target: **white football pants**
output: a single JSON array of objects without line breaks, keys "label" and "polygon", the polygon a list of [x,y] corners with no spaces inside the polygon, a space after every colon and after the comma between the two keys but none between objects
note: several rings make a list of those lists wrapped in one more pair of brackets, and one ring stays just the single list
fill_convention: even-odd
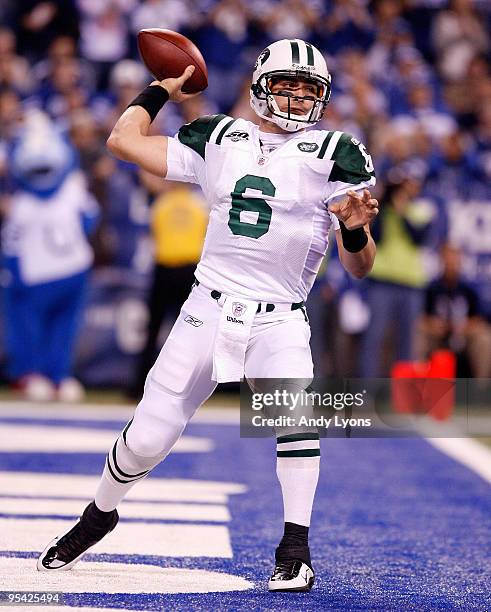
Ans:
[{"label": "white football pants", "polygon": [[[193,287],[190,296],[184,304],[167,340],[147,378],[143,397],[137,407],[133,421],[126,434],[126,443],[129,450],[141,458],[165,457],[180,437],[188,421],[197,409],[212,393],[218,384],[212,380],[214,343],[224,297],[218,301],[210,296],[210,289],[201,285]],[[255,315],[245,355],[244,375],[253,385],[253,378],[282,378],[306,379],[303,388],[309,385],[313,377],[313,365],[309,343],[310,337],[310,327],[301,308],[293,311],[275,312],[261,312]]]}]

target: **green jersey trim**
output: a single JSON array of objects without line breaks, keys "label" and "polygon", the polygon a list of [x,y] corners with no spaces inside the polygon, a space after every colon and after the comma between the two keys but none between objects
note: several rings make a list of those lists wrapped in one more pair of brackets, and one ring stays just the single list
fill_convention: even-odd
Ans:
[{"label": "green jersey trim", "polygon": [[226,123],[221,130],[216,140],[216,144],[220,146],[223,137],[227,131],[232,125],[237,120],[233,119],[232,119]]},{"label": "green jersey trim", "polygon": [[332,159],[332,156],[339,140],[343,132],[337,131],[329,132],[322,144],[317,158],[329,160]]},{"label": "green jersey trim", "polygon": [[334,163],[328,180],[332,182],[342,182],[352,184],[358,184],[364,182],[368,182],[375,178],[372,161],[363,144],[353,138],[350,134],[342,133],[338,141],[331,157]]},{"label": "green jersey trim", "polygon": [[223,114],[205,116],[182,126],[178,133],[178,140],[183,144],[189,147],[205,159],[205,147],[217,125],[222,121],[228,117]]},{"label": "green jersey trim", "polygon": [[317,157],[322,159],[324,156],[329,143],[332,138],[333,134],[333,132],[329,132],[322,144],[319,152]]}]

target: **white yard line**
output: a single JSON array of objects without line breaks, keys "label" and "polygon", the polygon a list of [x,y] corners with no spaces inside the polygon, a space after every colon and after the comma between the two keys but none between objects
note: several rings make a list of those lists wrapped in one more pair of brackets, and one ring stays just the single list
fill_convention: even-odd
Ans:
[{"label": "white yard line", "polygon": [[[132,502],[123,501],[118,508],[121,518],[126,519],[153,519],[163,521],[175,520],[185,522],[230,522],[230,514],[227,505],[190,503],[178,503],[162,502],[158,503]],[[78,517],[83,509],[83,504],[80,500],[60,499],[39,499],[15,497],[0,497],[0,513],[9,517],[33,516],[38,517]]]},{"label": "white yard line", "polygon": [[[150,555],[170,557],[206,557],[231,559],[233,556],[228,525],[219,525],[184,523],[150,523],[121,521],[117,530],[109,534],[101,541],[97,543],[97,548],[93,550],[99,554],[142,555]],[[43,518],[34,519],[17,517],[11,518],[0,518],[0,528],[2,532],[2,549],[14,551],[40,551],[57,535],[64,533],[72,522],[63,519]]]},{"label": "white yard line", "polygon": [[[129,420],[134,414],[135,406],[122,405],[86,404],[79,404],[75,406],[66,404],[39,404],[24,402],[2,401],[0,405],[0,417],[16,417],[66,420],[71,421],[75,419],[96,421]],[[226,424],[239,425],[239,410],[234,407],[219,408],[203,406],[196,412],[191,422],[207,424]]]},{"label": "white yard line", "polygon": [[473,439],[465,438],[426,438],[431,445],[455,460],[464,465],[477,474],[486,481],[491,484],[491,449]]},{"label": "white yard line", "polygon": [[[101,453],[106,454],[112,447],[120,431],[119,427],[112,430],[62,426],[56,426],[41,424],[18,424],[2,423],[0,427],[0,448],[2,452],[87,453]],[[198,453],[208,453],[213,451],[215,447],[214,441],[210,438],[182,435],[173,448],[171,452]]]},{"label": "white yard line", "polygon": [[[166,560],[162,562],[163,567],[152,565],[145,565],[135,562],[130,565],[125,563],[80,561],[70,572],[36,572],[34,559],[8,558],[0,558],[0,574],[2,578],[2,586],[5,590],[34,592],[88,593],[90,597],[94,593],[121,594],[117,600],[125,606],[118,610],[127,610],[132,609],[124,603],[134,602],[127,594],[197,593],[241,591],[253,588],[254,584],[244,578],[221,571],[166,567]],[[86,607],[62,607],[50,606],[50,610],[95,610],[100,609],[87,606],[87,598],[83,598]],[[48,610],[45,606],[18,605],[1,609],[20,610]],[[97,545],[97,551],[101,553],[102,542]],[[162,609],[170,610],[173,606],[166,606]],[[216,605],[222,609],[226,608]]]},{"label": "white yard line", "polygon": [[80,419],[81,420],[94,420],[98,421],[109,420],[128,420],[133,415],[135,407],[133,406],[120,404],[81,404],[43,403],[39,403],[20,401],[2,401],[0,404],[0,417],[19,417],[68,420]]},{"label": "white yard line", "polygon": [[[227,504],[229,495],[242,494],[247,491],[247,487],[238,483],[184,479],[174,479],[158,478],[151,475],[142,481],[128,493],[127,499],[145,502],[154,501],[185,503],[191,502],[200,503]],[[38,495],[42,498],[48,494],[55,497],[74,498],[85,498],[88,492],[94,491],[99,484],[100,476],[73,474],[41,473],[0,471],[1,491],[3,495],[14,496],[30,494],[33,498]]]}]

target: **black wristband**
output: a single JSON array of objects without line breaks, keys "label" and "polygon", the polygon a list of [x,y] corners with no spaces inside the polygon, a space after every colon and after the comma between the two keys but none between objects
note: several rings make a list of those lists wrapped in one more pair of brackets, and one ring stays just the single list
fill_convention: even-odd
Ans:
[{"label": "black wristband", "polygon": [[151,121],[153,121],[163,106],[169,99],[169,94],[166,89],[157,84],[148,86],[129,104],[127,108],[137,105],[143,107],[148,113],[150,115]]},{"label": "black wristband", "polygon": [[343,222],[341,220],[339,221],[341,232],[343,245],[346,250],[352,253],[355,253],[360,251],[365,247],[368,242],[368,237],[363,227],[352,230],[347,229]]}]

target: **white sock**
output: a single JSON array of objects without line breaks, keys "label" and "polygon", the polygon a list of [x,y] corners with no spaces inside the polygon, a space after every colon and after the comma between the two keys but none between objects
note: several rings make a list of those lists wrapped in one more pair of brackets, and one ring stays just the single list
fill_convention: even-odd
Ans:
[{"label": "white sock", "polygon": [[161,462],[164,456],[152,457],[143,457],[135,455],[128,447],[125,442],[125,436],[126,428],[123,433],[117,440],[107,457],[105,467],[95,497],[95,505],[102,511],[108,512],[115,509],[119,503],[133,486],[137,482],[143,479],[151,470],[154,467]]},{"label": "white sock", "polygon": [[313,502],[319,476],[320,458],[319,434],[292,434],[277,438],[277,474],[282,490],[284,510],[284,521],[306,526],[310,525]]}]

